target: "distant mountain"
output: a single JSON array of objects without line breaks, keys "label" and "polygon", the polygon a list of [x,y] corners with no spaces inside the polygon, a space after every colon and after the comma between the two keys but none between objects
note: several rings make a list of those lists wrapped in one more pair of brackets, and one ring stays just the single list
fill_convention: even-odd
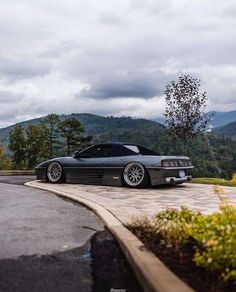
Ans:
[{"label": "distant mountain", "polygon": [[[211,123],[211,126],[214,128],[223,126],[235,121],[236,121],[236,110],[232,111],[226,112],[213,112],[215,113],[213,119]],[[211,111],[210,113],[212,113]]]},{"label": "distant mountain", "polygon": [[158,117],[153,120],[159,123],[164,125],[165,123],[165,118],[163,117]]},{"label": "distant mountain", "polygon": [[216,128],[217,129],[214,129],[215,132],[219,134],[228,136],[232,138],[234,140],[236,140],[236,121],[234,122],[232,122],[224,126]]},{"label": "distant mountain", "polygon": [[[207,112],[210,113],[214,113],[213,119],[212,120],[210,124],[211,127],[214,128],[223,126],[235,121],[236,121],[236,110],[232,111],[226,112]],[[158,117],[154,119],[157,122],[161,124],[164,124],[165,122],[165,118],[163,117]]]}]

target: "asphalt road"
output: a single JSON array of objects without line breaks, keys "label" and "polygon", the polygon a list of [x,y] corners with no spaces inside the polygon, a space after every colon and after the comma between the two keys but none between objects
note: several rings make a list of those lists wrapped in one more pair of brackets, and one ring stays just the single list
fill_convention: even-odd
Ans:
[{"label": "asphalt road", "polygon": [[22,183],[35,178],[31,176],[0,176],[0,291],[51,291],[108,291],[112,289],[124,289],[128,291],[141,291],[115,240],[104,227],[101,221],[93,212],[81,205],[68,200],[64,200],[51,193],[25,187]]},{"label": "asphalt road", "polygon": [[6,176],[0,175],[0,183],[5,183],[15,185],[24,185],[25,182],[30,181],[36,179],[36,176],[32,175],[4,175]]}]

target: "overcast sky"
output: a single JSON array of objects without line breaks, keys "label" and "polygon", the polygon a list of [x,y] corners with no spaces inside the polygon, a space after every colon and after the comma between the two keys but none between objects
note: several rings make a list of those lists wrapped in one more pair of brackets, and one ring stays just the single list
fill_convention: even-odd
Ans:
[{"label": "overcast sky", "polygon": [[188,73],[202,80],[202,91],[208,91],[208,109],[221,111],[236,110],[236,1],[208,0],[67,0],[0,0],[0,128],[16,122],[52,113],[69,113],[86,112],[104,115],[127,115],[139,117],[154,118],[162,114],[164,107],[163,91],[166,84],[175,79],[182,73]]}]

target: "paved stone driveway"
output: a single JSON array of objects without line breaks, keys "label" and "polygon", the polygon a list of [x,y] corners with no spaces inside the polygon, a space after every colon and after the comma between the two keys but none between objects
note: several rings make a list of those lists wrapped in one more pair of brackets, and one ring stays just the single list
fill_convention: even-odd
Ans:
[{"label": "paved stone driveway", "polygon": [[[188,183],[173,187],[158,187],[147,189],[132,189],[120,187],[98,186],[90,185],[68,184],[61,184],[57,185],[40,182],[35,183],[41,186],[45,186],[53,190],[58,190],[84,198],[88,199],[106,208],[123,223],[129,221],[131,217],[141,215],[153,216],[155,213],[168,207],[173,208],[179,208],[182,204],[192,209],[207,214],[211,213],[219,208],[220,199],[214,191],[214,186],[209,185],[193,184]],[[236,188],[230,187],[216,187],[223,191],[223,195],[228,198],[231,203],[236,205]]]}]

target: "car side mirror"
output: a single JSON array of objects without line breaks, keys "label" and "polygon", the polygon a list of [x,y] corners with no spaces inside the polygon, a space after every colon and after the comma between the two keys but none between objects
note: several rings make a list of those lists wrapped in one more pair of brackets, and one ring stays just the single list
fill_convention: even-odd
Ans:
[{"label": "car side mirror", "polygon": [[74,158],[79,158],[80,156],[80,150],[79,152],[78,150],[74,152]]}]

